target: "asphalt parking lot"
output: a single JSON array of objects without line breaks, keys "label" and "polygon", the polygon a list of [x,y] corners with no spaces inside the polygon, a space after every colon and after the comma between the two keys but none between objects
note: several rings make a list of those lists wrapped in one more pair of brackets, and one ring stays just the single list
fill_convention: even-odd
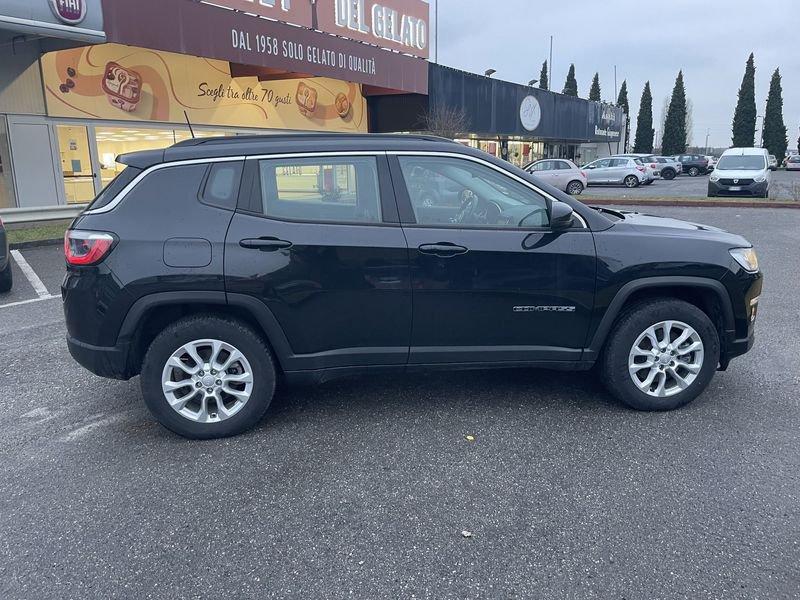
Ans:
[{"label": "asphalt parking lot", "polygon": [[[691,198],[707,196],[708,175],[693,177],[686,175],[681,175],[671,181],[663,180],[657,180],[650,184],[631,189],[627,189],[622,186],[592,186],[583,191],[583,196],[616,197],[629,199],[642,198],[669,197]],[[770,198],[774,200],[789,201],[800,201],[800,171],[786,171],[780,170],[772,173],[772,182],[770,192]],[[756,202],[760,199],[752,199]]]},{"label": "asphalt parking lot", "polygon": [[137,380],[117,382],[96,378],[73,363],[66,350],[58,287],[63,268],[58,246],[21,251],[48,294],[37,293],[15,264],[16,290],[0,297],[0,407],[6,420],[0,432],[0,597],[5,598],[629,598],[797,598],[800,587],[800,327],[797,306],[800,295],[800,210],[650,207],[649,212],[717,225],[745,235],[756,245],[766,277],[754,350],[717,375],[705,394],[682,410],[660,414],[636,413],[615,403],[592,375],[523,370],[354,379],[282,391],[257,430],[227,441],[195,442],[178,438],[156,424],[143,406]]}]

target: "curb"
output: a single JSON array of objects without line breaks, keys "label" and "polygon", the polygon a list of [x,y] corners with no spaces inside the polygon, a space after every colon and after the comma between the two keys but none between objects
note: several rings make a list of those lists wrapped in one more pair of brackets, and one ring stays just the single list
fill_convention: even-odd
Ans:
[{"label": "curb", "polygon": [[54,246],[63,244],[63,238],[56,238],[54,239],[32,240],[28,241],[12,243],[9,244],[10,249],[22,249],[38,247]]},{"label": "curb", "polygon": [[680,201],[660,200],[650,201],[642,199],[620,199],[616,200],[606,199],[596,199],[589,200],[590,196],[585,196],[579,200],[587,205],[610,206],[635,206],[642,207],[651,206],[674,207],[702,207],[711,208],[715,207],[740,208],[775,208],[800,209],[800,202],[750,202],[716,201],[688,200]]}]

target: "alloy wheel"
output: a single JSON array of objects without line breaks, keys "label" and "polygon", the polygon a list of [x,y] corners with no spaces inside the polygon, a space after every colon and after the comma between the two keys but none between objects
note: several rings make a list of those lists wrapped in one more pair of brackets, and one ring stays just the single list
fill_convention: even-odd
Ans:
[{"label": "alloy wheel", "polygon": [[580,195],[583,190],[583,185],[577,181],[572,181],[568,186],[566,190],[568,194],[573,195]]},{"label": "alloy wheel", "polygon": [[629,354],[628,370],[631,378],[638,389],[650,396],[659,397],[668,397],[679,393],[688,388],[698,376],[703,366],[704,346],[699,334],[689,325],[680,321],[662,321],[649,327],[639,335],[633,345]]},{"label": "alloy wheel", "polygon": [[631,175],[625,179],[625,183],[626,187],[631,188],[636,188],[639,183],[638,179],[635,176]]},{"label": "alloy wheel", "polygon": [[202,339],[189,342],[174,351],[165,364],[162,374],[162,389],[169,406],[184,418],[201,423],[213,423],[225,420],[235,415],[245,406],[253,391],[253,371],[247,358],[236,348],[230,344],[216,339]]}]

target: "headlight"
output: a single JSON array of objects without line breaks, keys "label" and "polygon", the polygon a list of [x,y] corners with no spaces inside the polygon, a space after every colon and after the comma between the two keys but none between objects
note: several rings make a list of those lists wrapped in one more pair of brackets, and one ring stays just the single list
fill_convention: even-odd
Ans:
[{"label": "headlight", "polygon": [[716,174],[712,174],[709,178],[711,182],[718,182],[719,180],[719,176]]},{"label": "headlight", "polygon": [[767,177],[766,174],[760,174],[754,178],[754,181],[758,183],[762,183],[765,182]]},{"label": "headlight", "polygon": [[735,248],[730,250],[730,254],[736,261],[740,265],[747,271],[751,273],[756,273],[759,269],[758,259],[754,248],[750,247],[751,248]]}]

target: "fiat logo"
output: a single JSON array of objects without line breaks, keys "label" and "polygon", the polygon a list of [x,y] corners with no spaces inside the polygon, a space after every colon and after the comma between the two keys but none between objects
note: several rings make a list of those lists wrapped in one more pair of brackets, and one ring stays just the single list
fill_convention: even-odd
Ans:
[{"label": "fiat logo", "polygon": [[87,9],[86,0],[49,0],[51,8],[55,16],[61,21],[70,25],[76,25],[82,22],[86,18]]},{"label": "fiat logo", "polygon": [[734,179],[733,182],[734,184],[738,184],[739,183],[739,179]]}]

